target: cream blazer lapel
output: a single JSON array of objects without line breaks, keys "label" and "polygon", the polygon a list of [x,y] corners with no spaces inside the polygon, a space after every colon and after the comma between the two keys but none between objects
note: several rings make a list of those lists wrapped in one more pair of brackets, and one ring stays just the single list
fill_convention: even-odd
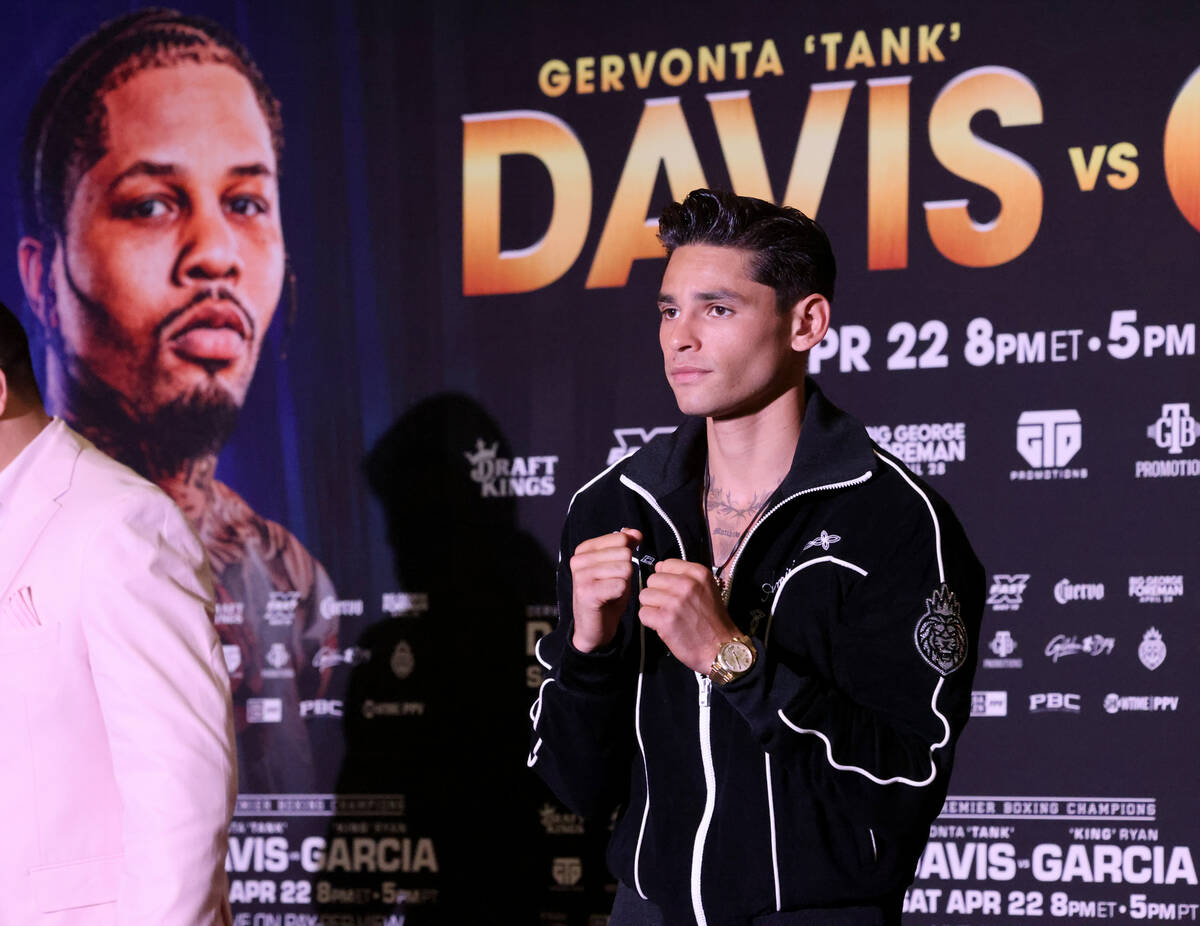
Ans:
[{"label": "cream blazer lapel", "polygon": [[4,601],[13,591],[14,578],[35,549],[38,540],[53,516],[61,510],[59,499],[70,487],[76,462],[83,448],[60,419],[55,419],[43,435],[50,443],[41,449],[32,464],[11,487],[10,510],[5,518],[6,526],[0,533],[0,601]]}]

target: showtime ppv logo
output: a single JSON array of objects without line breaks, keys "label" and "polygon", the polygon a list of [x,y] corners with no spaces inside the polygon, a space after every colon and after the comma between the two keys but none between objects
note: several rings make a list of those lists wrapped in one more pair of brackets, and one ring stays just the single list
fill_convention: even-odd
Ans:
[{"label": "showtime ppv logo", "polygon": [[475,452],[464,452],[464,456],[471,465],[470,478],[480,486],[481,498],[548,496],[555,494],[554,472],[559,458],[555,455],[548,455],[506,458],[498,456],[499,442],[495,442],[489,447],[481,438],[476,441]]}]

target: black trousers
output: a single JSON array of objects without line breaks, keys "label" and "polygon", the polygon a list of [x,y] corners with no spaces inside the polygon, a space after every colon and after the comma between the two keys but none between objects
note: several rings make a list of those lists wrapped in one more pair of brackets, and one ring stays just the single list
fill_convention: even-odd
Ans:
[{"label": "black trousers", "polygon": [[[817,909],[817,908],[771,914],[754,918],[751,926],[844,926],[899,926],[901,903],[898,897],[894,903],[890,901],[883,905]],[[657,905],[640,897],[636,891],[619,881],[609,926],[666,926],[662,912]]]}]

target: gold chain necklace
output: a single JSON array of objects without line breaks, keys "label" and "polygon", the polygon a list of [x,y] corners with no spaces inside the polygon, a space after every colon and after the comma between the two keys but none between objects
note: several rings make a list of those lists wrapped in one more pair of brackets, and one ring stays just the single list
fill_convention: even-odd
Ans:
[{"label": "gold chain necklace", "polygon": [[[721,574],[735,557],[750,531],[762,515],[771,497],[775,493],[773,488],[766,496],[738,537],[730,553],[720,565],[713,564],[711,568],[714,580],[723,604],[728,605],[731,589],[730,581]],[[711,486],[711,475],[706,459],[703,506],[704,518],[711,556],[713,552],[712,545],[712,530],[709,522],[708,503]]]}]

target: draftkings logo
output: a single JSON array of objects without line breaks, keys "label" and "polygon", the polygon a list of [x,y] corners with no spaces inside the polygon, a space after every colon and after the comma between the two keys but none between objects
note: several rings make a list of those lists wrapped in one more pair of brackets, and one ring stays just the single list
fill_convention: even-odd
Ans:
[{"label": "draftkings logo", "polygon": [[540,808],[539,814],[541,825],[547,835],[584,835],[584,818],[577,814],[560,810],[548,802]]},{"label": "draftkings logo", "polygon": [[1174,599],[1183,595],[1184,589],[1183,575],[1157,575],[1153,576],[1129,576],[1129,597],[1137,599],[1139,603],[1172,603]]},{"label": "draftkings logo", "polygon": [[639,428],[617,428],[612,431],[617,444],[608,451],[607,464],[610,466],[635,452],[655,437],[660,435],[674,433],[675,426],[664,426],[647,429]]},{"label": "draftkings logo", "polygon": [[464,456],[471,465],[470,475],[472,480],[480,486],[481,498],[548,496],[555,494],[555,469],[559,458],[555,455],[546,455],[506,458],[498,456],[499,442],[493,442],[489,447],[482,438],[476,440],[475,450],[464,452]]},{"label": "draftkings logo", "polygon": [[1147,437],[1168,454],[1166,459],[1135,461],[1135,478],[1167,478],[1187,476],[1200,476],[1200,458],[1180,459],[1183,452],[1197,446],[1197,421],[1190,411],[1190,403],[1179,402],[1162,404],[1160,417],[1147,428]]},{"label": "draftkings logo", "polygon": [[1017,450],[1031,468],[1010,471],[1010,481],[1034,481],[1088,478],[1088,468],[1066,468],[1082,447],[1082,420],[1077,410],[1071,409],[1026,411],[1019,416],[1016,433]]},{"label": "draftkings logo", "polygon": [[930,423],[868,426],[867,430],[870,437],[884,449],[906,464],[917,475],[940,475],[946,473],[946,464],[966,461],[966,424],[962,422],[934,422]]},{"label": "draftkings logo", "polygon": [[993,611],[1000,612],[1017,611],[1021,607],[1026,587],[1030,579],[1030,574],[994,574],[986,603]]},{"label": "draftkings logo", "polygon": [[998,669],[1019,669],[1023,667],[1023,660],[1019,657],[1012,657],[1018,645],[1011,632],[1006,629],[996,631],[988,645],[988,649],[996,656],[983,658],[982,662],[983,668]]},{"label": "draftkings logo", "polygon": [[1007,691],[971,691],[971,717],[1003,717],[1008,715],[1008,704]]}]

